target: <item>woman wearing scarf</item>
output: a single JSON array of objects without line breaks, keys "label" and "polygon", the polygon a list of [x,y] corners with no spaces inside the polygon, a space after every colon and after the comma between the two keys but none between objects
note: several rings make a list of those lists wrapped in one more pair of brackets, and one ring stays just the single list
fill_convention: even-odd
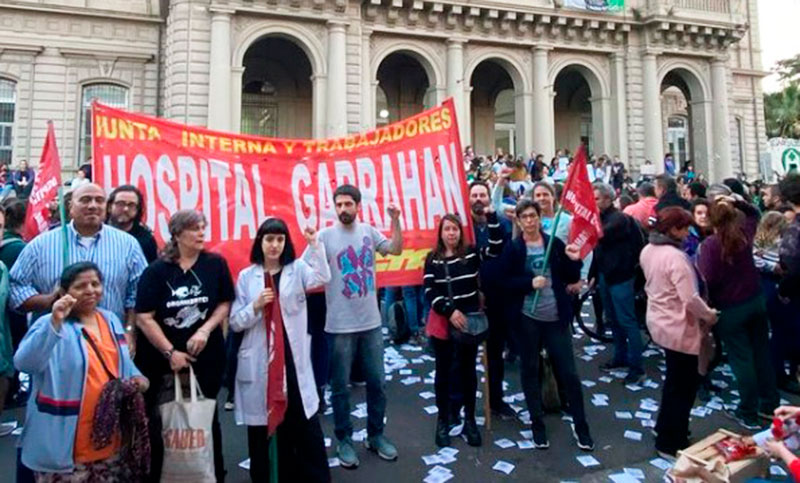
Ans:
[{"label": "woman wearing scarf", "polygon": [[40,318],[31,326],[14,357],[15,366],[19,371],[31,374],[32,380],[31,397],[28,403],[21,443],[23,465],[33,470],[37,482],[138,481],[137,475],[133,473],[134,465],[141,469],[143,461],[132,461],[132,454],[149,461],[149,451],[142,452],[123,444],[121,431],[114,431],[122,418],[139,420],[141,432],[134,442],[147,444],[146,420],[142,402],[138,415],[129,414],[110,420],[102,409],[108,388],[121,383],[129,388],[143,392],[148,388],[148,382],[134,365],[127,348],[122,324],[114,314],[96,307],[103,293],[102,276],[97,265],[82,261],[65,268],[60,281],[60,298],[53,304],[52,313]]},{"label": "woman wearing scarf", "polygon": [[659,212],[658,219],[649,237],[649,244],[642,250],[640,261],[646,280],[645,288],[648,298],[646,321],[653,341],[665,349],[667,367],[659,413],[656,425],[656,449],[660,454],[674,457],[677,451],[688,446],[688,427],[690,412],[699,386],[699,356],[703,339],[716,321],[716,313],[703,301],[698,292],[698,281],[695,271],[681,247],[689,232],[693,217],[685,210],[679,207],[668,207]]},{"label": "woman wearing scarf", "polygon": [[[239,350],[235,392],[235,418],[238,425],[247,425],[251,480],[255,482],[268,481],[269,462],[267,457],[269,438],[277,434],[279,481],[325,482],[331,481],[323,436],[318,416],[319,400],[311,362],[311,337],[309,332],[305,291],[325,285],[331,277],[323,243],[318,243],[315,230],[307,227],[304,234],[308,247],[302,259],[295,259],[295,252],[286,223],[274,217],[263,222],[256,235],[250,257],[251,265],[240,273],[236,287],[236,298],[232,308],[230,326],[233,331],[245,333]],[[270,334],[268,355],[267,324],[276,343]]]}]

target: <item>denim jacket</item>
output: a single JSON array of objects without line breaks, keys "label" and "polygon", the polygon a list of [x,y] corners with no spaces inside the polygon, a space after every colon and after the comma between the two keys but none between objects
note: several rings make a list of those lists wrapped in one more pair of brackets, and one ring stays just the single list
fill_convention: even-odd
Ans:
[{"label": "denim jacket", "polygon": [[[31,394],[27,406],[25,423],[20,443],[22,450],[22,462],[26,467],[39,472],[68,473],[74,470],[74,441],[87,372],[87,346],[81,334],[82,323],[72,320],[66,321],[57,332],[51,324],[52,314],[47,314],[39,319],[30,327],[14,357],[14,365],[19,371],[29,373],[32,379]],[[141,375],[131,359],[125,339],[124,328],[116,315],[103,309],[98,308],[116,341],[119,357],[120,377],[126,379]]]}]

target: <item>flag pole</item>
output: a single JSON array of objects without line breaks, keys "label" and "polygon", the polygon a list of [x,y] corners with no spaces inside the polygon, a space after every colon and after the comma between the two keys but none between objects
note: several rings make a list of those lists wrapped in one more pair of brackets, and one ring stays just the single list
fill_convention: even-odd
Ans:
[{"label": "flag pole", "polygon": [[64,188],[59,186],[58,193],[59,215],[60,216],[62,237],[62,270],[68,266],[70,258],[69,249],[69,245],[68,230],[66,218],[66,210],[64,196]]},{"label": "flag pole", "polygon": [[[557,229],[563,210],[564,212],[563,204],[559,204],[553,224],[553,226],[545,252],[544,262],[542,272],[542,276],[544,276],[548,267],[554,239],[556,238]],[[533,306],[530,312],[534,313],[540,296],[540,290],[536,290],[534,297]]]}]

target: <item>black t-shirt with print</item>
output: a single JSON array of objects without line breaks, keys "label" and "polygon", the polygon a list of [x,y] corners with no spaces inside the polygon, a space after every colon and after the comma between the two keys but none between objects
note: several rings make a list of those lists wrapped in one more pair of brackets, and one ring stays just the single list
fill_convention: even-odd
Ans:
[{"label": "black t-shirt with print", "polygon": [[[178,264],[160,259],[151,264],[143,273],[140,279],[137,294],[136,313],[154,313],[155,320],[176,350],[186,352],[186,344],[191,337],[211,316],[220,303],[231,302],[235,299],[234,285],[226,261],[219,255],[203,252],[192,267],[184,272]],[[210,335],[207,344],[193,365],[199,379],[207,379],[211,374],[214,381],[221,375],[225,365],[225,355],[222,329],[219,325]],[[155,375],[170,373],[169,361],[141,335],[137,347],[136,362],[142,371]]]}]

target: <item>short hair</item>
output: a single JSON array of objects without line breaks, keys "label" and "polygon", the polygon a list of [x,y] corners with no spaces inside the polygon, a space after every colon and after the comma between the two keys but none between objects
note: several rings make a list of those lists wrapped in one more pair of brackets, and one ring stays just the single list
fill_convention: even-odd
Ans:
[{"label": "short hair", "polygon": [[738,194],[744,198],[749,199],[749,195],[746,191],[744,186],[742,182],[735,178],[727,178],[723,180],[723,184],[729,188],[732,192]]},{"label": "short hair", "polygon": [[667,234],[673,228],[681,229],[689,226],[693,224],[693,218],[691,214],[683,208],[676,206],[670,206],[659,211],[657,215],[657,219],[653,227],[658,232],[662,234]]},{"label": "short hair", "polygon": [[697,206],[705,206],[710,209],[710,203],[708,199],[704,198],[697,198],[690,202],[691,206],[691,211],[693,215]]},{"label": "short hair", "polygon": [[469,191],[467,192],[471,194],[472,190],[477,186],[480,186],[485,188],[487,192],[488,195],[491,196],[491,190],[489,185],[486,181],[482,180],[474,180],[469,186]]},{"label": "short hair", "polygon": [[69,288],[75,281],[79,275],[88,271],[95,271],[102,284],[103,280],[103,275],[99,268],[95,263],[87,261],[81,261],[67,266],[63,271],[60,278],[59,286],[62,291],[67,292]]},{"label": "short hair", "polygon": [[694,182],[689,184],[689,188],[691,195],[700,198],[706,198],[706,186],[702,183],[698,182]]},{"label": "short hair", "polygon": [[522,198],[517,204],[515,208],[515,214],[518,218],[522,213],[530,208],[536,209],[537,216],[541,216],[541,210],[538,204],[532,200],[526,198]]},{"label": "short hair", "polygon": [[655,188],[653,184],[649,182],[642,182],[637,188],[638,194],[642,197],[655,197]]},{"label": "short hair", "polygon": [[180,256],[180,252],[177,243],[177,238],[183,231],[193,228],[206,221],[205,215],[203,213],[193,209],[184,209],[173,214],[169,220],[168,227],[171,238],[165,246],[162,252],[162,258],[168,261],[176,262]]},{"label": "short hair", "polygon": [[619,197],[620,209],[624,210],[627,206],[631,205],[634,203],[634,199],[630,196],[626,194],[624,194]]},{"label": "short hair", "polygon": [[790,173],[780,182],[779,187],[783,199],[795,206],[800,206],[800,174],[796,173]]},{"label": "short hair", "polygon": [[344,184],[337,187],[333,194],[333,198],[334,204],[339,196],[350,196],[357,205],[361,202],[361,195],[360,190],[356,187],[352,185],[348,184]]},{"label": "short hair", "polygon": [[10,198],[3,203],[2,206],[5,212],[6,219],[5,220],[5,229],[11,232],[18,232],[22,227],[24,223],[26,212],[26,203],[17,198]]},{"label": "short hair", "polygon": [[666,192],[677,192],[677,184],[674,178],[665,174],[661,174],[655,177],[655,185],[661,188]]},{"label": "short hair", "polygon": [[116,197],[119,193],[126,192],[134,193],[137,198],[137,202],[138,206],[133,220],[135,224],[140,224],[142,219],[144,198],[139,189],[132,185],[128,184],[126,185],[122,185],[114,189],[109,195],[107,203],[107,219],[110,218],[111,209]]},{"label": "short hair", "polygon": [[708,199],[713,201],[716,197],[721,196],[730,196],[732,193],[731,189],[727,186],[723,184],[719,183],[715,183],[708,187],[706,191]]},{"label": "short hair", "polygon": [[267,218],[260,226],[255,237],[251,250],[250,259],[251,263],[261,265],[264,263],[264,257],[262,247],[263,238],[268,234],[281,235],[285,235],[285,243],[283,251],[278,259],[281,266],[285,266],[293,262],[296,258],[296,253],[291,238],[288,227],[282,219],[276,218]]},{"label": "short hair", "polygon": [[603,196],[608,198],[613,202],[616,198],[616,192],[614,188],[610,184],[601,182],[597,182],[593,184],[593,190],[599,191]]},{"label": "short hair", "polygon": [[556,196],[556,192],[554,186],[549,183],[545,181],[539,181],[534,184],[532,189],[531,194],[533,194],[537,188],[542,187],[546,188],[551,194],[554,198]]}]

